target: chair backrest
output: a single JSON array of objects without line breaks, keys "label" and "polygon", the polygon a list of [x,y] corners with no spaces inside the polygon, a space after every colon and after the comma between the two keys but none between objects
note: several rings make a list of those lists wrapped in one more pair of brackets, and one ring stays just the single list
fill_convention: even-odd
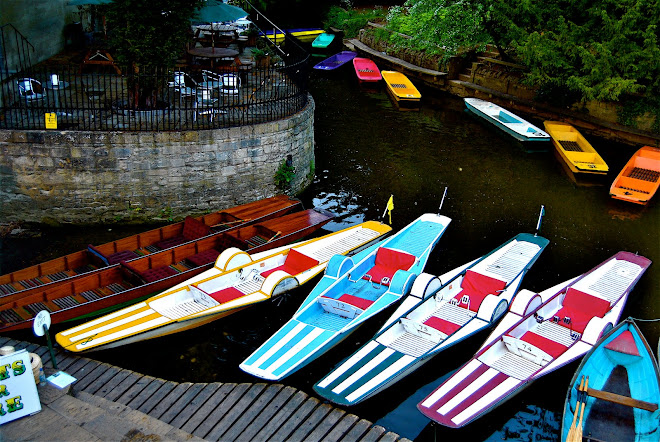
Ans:
[{"label": "chair backrest", "polygon": [[222,77],[222,83],[223,83],[222,87],[223,91],[228,92],[238,92],[238,88],[240,87],[240,79],[237,75],[231,74],[223,74]]},{"label": "chair backrest", "polygon": [[185,79],[186,75],[184,72],[174,72],[174,86],[177,87],[185,87],[186,83]]},{"label": "chair backrest", "polygon": [[18,86],[19,90],[19,95],[26,98],[36,98],[38,94],[42,94],[43,90],[40,82],[34,79],[30,78],[22,78],[17,81]]}]

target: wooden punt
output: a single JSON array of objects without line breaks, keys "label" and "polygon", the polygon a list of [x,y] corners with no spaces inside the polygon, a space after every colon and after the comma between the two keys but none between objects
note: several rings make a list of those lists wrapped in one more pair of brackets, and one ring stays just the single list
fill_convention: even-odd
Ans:
[{"label": "wooden punt", "polygon": [[381,73],[382,77],[386,84],[387,90],[392,96],[399,106],[410,106],[415,107],[421,102],[421,94],[408,78],[402,73],[394,71],[382,71]]},{"label": "wooden punt", "polygon": [[365,58],[357,57],[353,59],[353,63],[356,74],[360,82],[374,83],[380,81],[382,77],[381,73],[376,64],[372,60]]},{"label": "wooden punt", "polygon": [[20,270],[0,276],[0,302],[10,302],[28,294],[35,289],[41,290],[44,286],[63,283],[74,277],[125,261],[129,261],[203,237],[280,216],[292,211],[302,209],[302,203],[285,195],[280,195],[256,201],[195,218],[188,217],[183,221],[96,246],[89,245],[87,249],[76,252]]},{"label": "wooden punt", "polygon": [[247,252],[256,253],[285,245],[312,233],[319,229],[333,218],[331,214],[310,209],[286,215],[256,224],[206,237],[136,259],[105,268],[98,271],[71,279],[65,283],[40,287],[27,295],[0,305],[0,330],[8,331],[31,327],[32,318],[41,310],[50,311],[52,324],[85,316],[99,315],[137,301],[178,284],[210,268],[223,250],[231,246]]},{"label": "wooden punt", "polygon": [[[582,440],[582,436],[570,438],[569,434],[580,434],[589,440],[627,440],[655,442],[660,439],[660,427],[658,417],[658,411],[660,400],[660,372],[654,356],[646,340],[633,320],[629,317],[600,340],[583,359],[572,380],[566,396],[562,424],[561,440]],[[580,412],[576,411],[576,405],[580,408]],[[583,379],[586,383],[580,388]]]},{"label": "wooden punt", "polygon": [[329,259],[336,255],[344,255],[366,247],[391,230],[389,226],[371,220],[342,230],[291,245],[251,255],[234,248],[225,249],[212,268],[156,296],[105,316],[56,334],[56,341],[65,349],[76,352],[106,349],[167,335],[198,327],[240,311],[256,303],[263,302],[307,282],[323,270]]},{"label": "wooden punt", "polygon": [[614,181],[610,189],[610,195],[614,198],[638,204],[645,205],[651,200],[660,185],[660,149],[648,146],[644,146],[635,153],[630,159]]},{"label": "wooden punt", "polygon": [[562,159],[573,173],[580,173],[598,175],[606,175],[609,169],[609,167],[598,153],[577,129],[571,125],[566,123],[555,121],[544,121],[544,126],[546,131],[552,139],[553,144],[556,150]]}]

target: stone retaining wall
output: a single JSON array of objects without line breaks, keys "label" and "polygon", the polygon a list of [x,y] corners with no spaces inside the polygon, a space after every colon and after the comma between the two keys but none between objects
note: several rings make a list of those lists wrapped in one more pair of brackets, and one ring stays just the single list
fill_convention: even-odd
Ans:
[{"label": "stone retaining wall", "polygon": [[296,171],[289,192],[296,193],[309,184],[314,165],[314,103],[310,95],[308,106],[290,118],[257,125],[204,131],[140,133],[126,132],[36,131],[0,130],[0,222],[20,221],[31,222],[83,223],[141,222],[157,219],[180,218],[187,214],[204,213],[274,195],[279,192],[274,183],[275,173],[289,156]]}]

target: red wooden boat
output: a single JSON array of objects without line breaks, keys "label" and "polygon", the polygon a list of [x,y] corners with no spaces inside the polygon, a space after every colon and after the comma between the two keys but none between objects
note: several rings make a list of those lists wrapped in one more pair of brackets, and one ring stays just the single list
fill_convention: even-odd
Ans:
[{"label": "red wooden boat", "polygon": [[235,247],[250,253],[256,253],[285,245],[309,235],[319,229],[333,218],[332,214],[311,209],[286,215],[274,219],[209,236],[135,259],[104,268],[88,274],[72,278],[65,284],[43,286],[22,297],[0,305],[0,330],[7,331],[29,328],[34,317],[41,310],[50,311],[52,323],[92,316],[100,315],[153,295],[184,281],[212,267],[219,254],[228,247]]},{"label": "red wooden boat", "polygon": [[365,58],[355,57],[353,61],[354,68],[359,81],[364,82],[377,82],[381,80],[382,76],[376,64],[372,60]]},{"label": "red wooden boat", "polygon": [[29,295],[34,289],[41,290],[45,286],[63,283],[74,277],[124,261],[129,261],[204,237],[276,217],[302,208],[301,202],[284,195],[279,195],[208,214],[197,218],[188,217],[183,221],[97,246],[90,245],[87,249],[76,252],[20,270],[0,276],[0,302],[10,302]]}]

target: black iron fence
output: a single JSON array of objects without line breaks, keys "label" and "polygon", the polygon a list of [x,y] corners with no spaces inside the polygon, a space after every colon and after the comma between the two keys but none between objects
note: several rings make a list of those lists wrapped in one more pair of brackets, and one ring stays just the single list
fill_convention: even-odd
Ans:
[{"label": "black iron fence", "polygon": [[[207,129],[248,125],[280,119],[294,114],[306,106],[308,99],[308,54],[300,52],[290,56],[279,57],[266,66],[259,66],[252,62],[228,61],[228,65],[211,66],[204,68],[193,66],[174,69],[134,70],[108,63],[72,65],[42,64],[11,75],[0,75],[0,129],[35,129],[56,128],[60,130],[111,130],[156,131]],[[98,60],[104,61],[101,53]]]}]

